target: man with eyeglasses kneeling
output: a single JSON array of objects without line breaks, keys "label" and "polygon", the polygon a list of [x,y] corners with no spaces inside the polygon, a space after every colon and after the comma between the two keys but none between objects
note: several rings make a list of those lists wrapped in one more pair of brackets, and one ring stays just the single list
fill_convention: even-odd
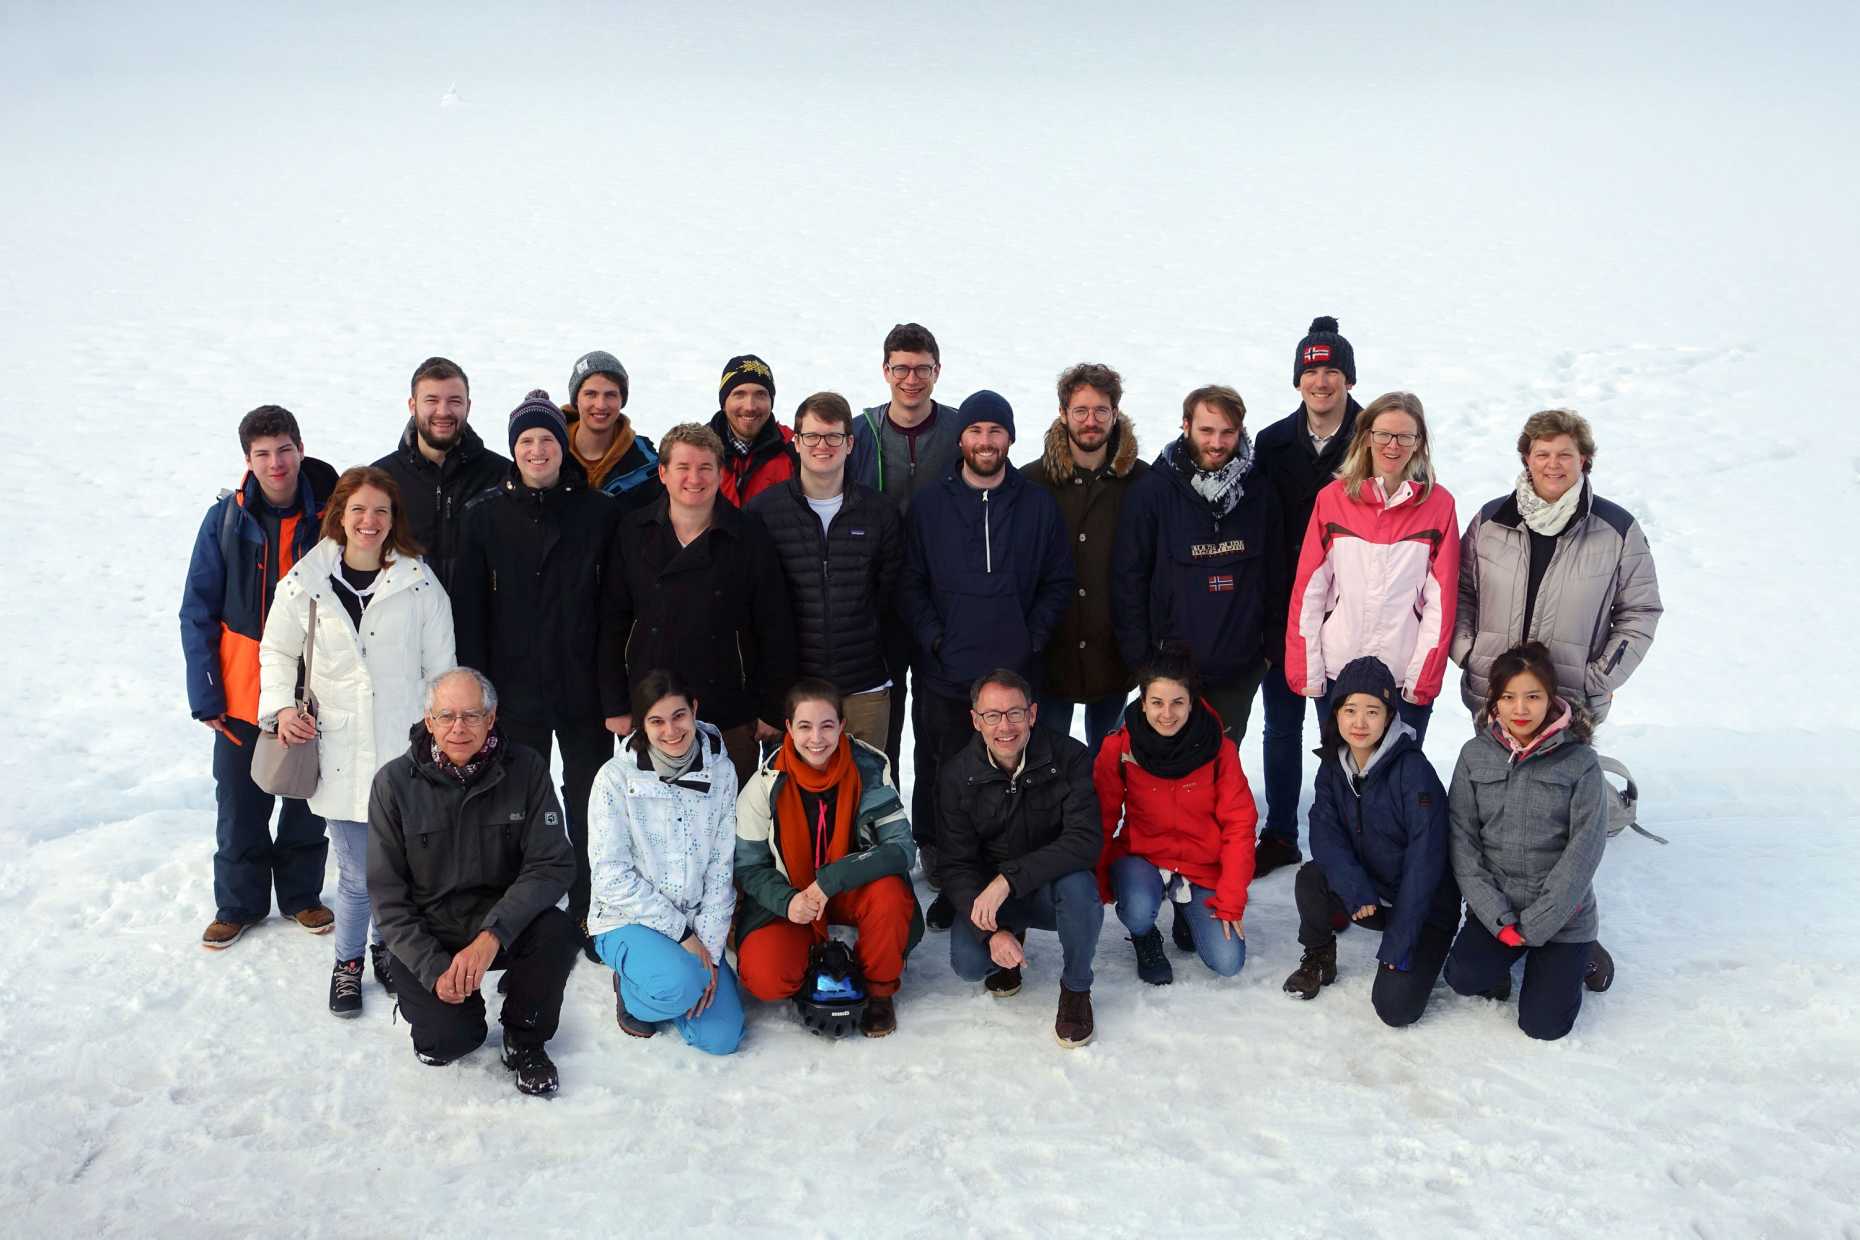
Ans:
[{"label": "man with eyeglasses kneeling", "polygon": [[1037,712],[1030,683],[1013,671],[1000,668],[978,679],[971,690],[971,718],[977,736],[941,768],[938,801],[943,889],[956,911],[949,944],[952,969],[967,981],[981,980],[990,994],[1003,999],[1019,992],[1027,929],[1056,930],[1064,959],[1054,1035],[1067,1048],[1087,1044],[1095,1032],[1091,1002],[1092,964],[1104,916],[1094,870],[1103,840],[1087,747],[1071,737],[1035,727]]},{"label": "man with eyeglasses kneeling", "polygon": [[880,751],[886,747],[892,685],[885,659],[887,628],[896,625],[895,596],[903,558],[902,522],[896,505],[886,497],[846,476],[853,421],[849,403],[839,393],[819,391],[800,403],[794,425],[800,468],[797,476],[755,497],[746,508],[766,525],[778,551],[794,616],[797,664],[801,676],[826,680],[846,694],[841,717],[848,734]]},{"label": "man with eyeglasses kneeling", "polygon": [[575,875],[575,861],[546,761],[532,749],[506,741],[496,723],[496,693],[488,678],[470,668],[453,668],[427,682],[425,718],[412,729],[408,751],[379,769],[371,789],[368,886],[375,917],[389,951],[400,1014],[408,1019],[417,1059],[441,1067],[475,1050],[487,1038],[486,1007],[479,989],[488,970],[506,970],[502,1060],[526,1095],[553,1094],[560,1082],[545,1045],[556,1031],[563,993],[581,937],[570,915],[556,907]]}]

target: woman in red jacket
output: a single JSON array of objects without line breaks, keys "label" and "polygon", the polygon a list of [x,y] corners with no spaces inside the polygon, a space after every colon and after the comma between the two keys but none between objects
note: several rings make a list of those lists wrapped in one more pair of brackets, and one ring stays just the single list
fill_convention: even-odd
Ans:
[{"label": "woman in red jacket", "polygon": [[1174,976],[1155,922],[1165,899],[1172,901],[1191,932],[1196,953],[1218,976],[1233,976],[1242,969],[1246,953],[1243,922],[1248,888],[1254,869],[1254,831],[1258,814],[1233,741],[1223,736],[1221,720],[1201,698],[1193,663],[1179,655],[1162,655],[1140,674],[1137,701],[1126,708],[1124,725],[1105,738],[1094,765],[1094,782],[1103,818],[1105,845],[1097,868],[1101,891],[1131,935],[1140,979],[1152,985],[1170,984]]},{"label": "woman in red jacket", "polygon": [[1290,689],[1323,703],[1338,672],[1357,657],[1376,656],[1386,665],[1400,689],[1396,713],[1423,740],[1434,700],[1441,687],[1455,621],[1459,567],[1459,533],[1453,498],[1434,478],[1422,405],[1411,392],[1391,392],[1377,398],[1361,413],[1339,477],[1319,492],[1299,557],[1287,619],[1285,673]]}]

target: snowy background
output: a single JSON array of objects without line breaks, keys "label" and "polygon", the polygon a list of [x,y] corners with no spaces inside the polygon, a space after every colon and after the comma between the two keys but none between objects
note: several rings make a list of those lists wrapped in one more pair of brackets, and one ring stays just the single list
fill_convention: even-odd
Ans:
[{"label": "snowy background", "polygon": [[[1846,364],[1860,337],[1852,8],[1401,6],[772,6],[740,11],[539,4],[482,15],[408,5],[124,7],[0,1],[0,399],[5,421],[0,649],[12,704],[0,717],[0,1047],[0,1230],[10,1235],[493,1234],[1135,1235],[1860,1236],[1860,992],[1851,927],[1860,896],[1859,702],[1845,654],[1860,587],[1843,512],[1860,485]],[[1359,357],[1358,398],[1410,387],[1427,402],[1442,477],[1465,515],[1512,484],[1516,427],[1538,407],[1571,404],[1596,425],[1599,490],[1641,517],[1656,554],[1668,615],[1602,738],[1640,777],[1646,821],[1674,844],[1618,839],[1597,881],[1620,980],[1558,1045],[1530,1043],[1503,1010],[1440,993],[1418,1028],[1386,1031],[1367,1005],[1374,936],[1344,936],[1341,983],[1306,1005],[1277,992],[1297,958],[1289,872],[1254,887],[1246,972],[1223,985],[1182,957],[1173,988],[1140,988],[1114,917],[1101,943],[1095,1044],[1067,1054],[1051,1041],[1057,944],[1036,935],[1028,989],[1004,1003],[957,982],[934,935],[907,971],[895,1038],[822,1046],[777,1008],[756,1013],[739,1057],[708,1062],[667,1036],[639,1045],[615,1030],[606,973],[577,969],[554,1051],[565,1087],[552,1103],[518,1097],[490,1050],[440,1072],[419,1066],[372,982],[360,1022],[325,1014],[329,943],[273,921],[223,955],[196,946],[212,910],[210,738],[186,715],[175,611],[199,515],[240,472],[235,422],[260,402],[294,409],[311,453],[340,466],[374,459],[396,440],[412,366],[440,352],[472,374],[476,424],[501,449],[506,412],[591,347],[615,350],[632,371],[631,415],[647,434],[712,412],[720,363],[751,349],[773,362],[781,416],[819,387],[878,401],[881,337],[900,319],[931,325],[944,349],[942,399],[993,386],[1020,409],[1019,462],[1034,458],[1060,368],[1087,358],[1117,365],[1148,456],[1170,435],[1184,390],[1214,380],[1241,388],[1255,428],[1295,407],[1289,355],[1314,314],[1338,315]],[[1444,774],[1464,732],[1449,688],[1429,748]]]}]

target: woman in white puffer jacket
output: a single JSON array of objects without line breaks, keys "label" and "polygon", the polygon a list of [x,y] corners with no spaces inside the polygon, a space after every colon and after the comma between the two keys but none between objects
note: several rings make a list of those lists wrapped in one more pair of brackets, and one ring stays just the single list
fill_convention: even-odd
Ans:
[{"label": "woman in white puffer jacket", "polygon": [[[453,621],[448,595],[418,555],[394,479],[381,470],[359,466],[342,474],[328,504],[319,542],[281,581],[261,639],[259,723],[290,745],[320,738],[318,786],[308,805],[325,819],[339,867],[334,929],[336,961],[330,984],[330,1010],[341,1017],[360,1014],[362,947],[368,935],[370,912],[366,882],[369,793],[378,768],[407,749],[410,732],[424,715],[423,686],[428,677],[455,665]],[[310,688],[318,702],[315,720],[295,709],[295,694],[313,599],[316,603],[316,632]],[[377,980],[387,983],[378,930],[374,940]]]}]

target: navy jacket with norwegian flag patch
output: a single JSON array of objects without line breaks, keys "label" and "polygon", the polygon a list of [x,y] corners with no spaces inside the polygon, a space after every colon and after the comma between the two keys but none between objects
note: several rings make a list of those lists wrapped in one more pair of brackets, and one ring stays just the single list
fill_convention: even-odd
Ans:
[{"label": "navy jacket with norwegian flag patch", "polygon": [[1224,687],[1240,680],[1282,647],[1287,603],[1279,502],[1258,462],[1242,479],[1243,495],[1232,511],[1220,517],[1170,461],[1171,443],[1125,498],[1113,554],[1112,620],[1121,655],[1128,666],[1139,667],[1167,643],[1188,650],[1208,687]]}]

